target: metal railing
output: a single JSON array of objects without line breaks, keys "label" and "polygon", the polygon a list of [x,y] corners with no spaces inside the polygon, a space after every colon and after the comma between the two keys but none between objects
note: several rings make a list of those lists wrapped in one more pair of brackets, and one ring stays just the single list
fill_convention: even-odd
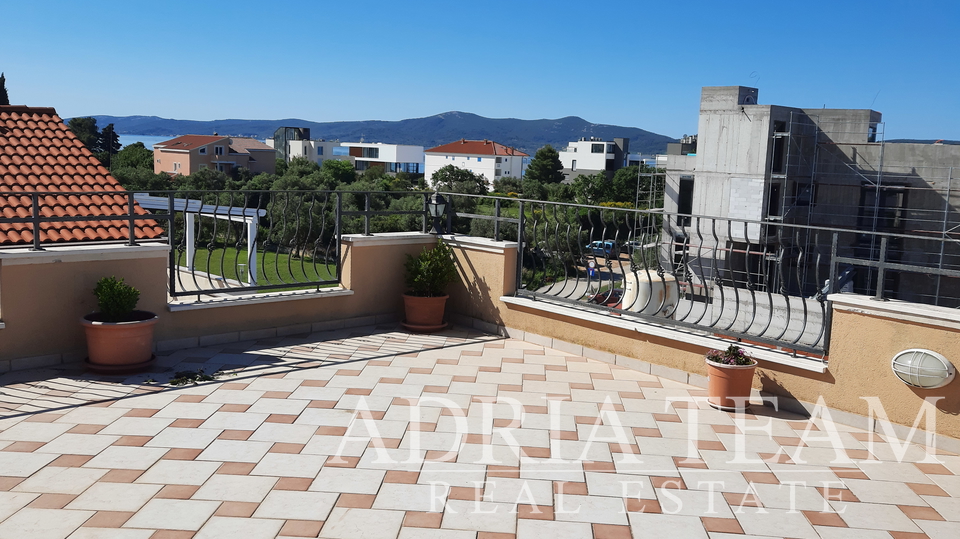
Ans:
[{"label": "metal railing", "polygon": [[[895,299],[951,307],[960,307],[960,244],[955,237],[873,233],[844,229],[666,213],[661,210],[630,210],[606,207],[445,193],[454,200],[459,230],[502,240],[505,227],[513,227],[505,239],[520,240],[517,273],[519,296],[562,303],[584,308],[764,345],[803,355],[822,357],[828,352],[830,319],[829,294],[841,291],[868,294],[878,299]],[[493,221],[495,226],[476,226],[476,220]],[[457,208],[469,207],[469,214]]]},{"label": "metal railing", "polygon": [[[891,299],[960,308],[960,238],[949,233],[893,234],[715,217],[453,193],[442,193],[450,203],[444,222],[446,232],[518,241],[517,295],[740,340],[820,357],[828,351],[830,319],[829,294],[839,292],[865,293],[879,300]],[[404,231],[428,232],[430,192],[286,191],[167,191],[150,194],[123,192],[56,193],[24,192],[7,194],[18,197],[18,217],[0,218],[0,224],[11,224],[23,231],[48,230],[56,223],[85,221],[98,226],[118,221],[126,236],[116,241],[136,245],[135,228],[151,221],[164,230],[161,240],[170,244],[169,291],[171,296],[227,295],[280,290],[316,290],[341,283],[341,235]],[[57,216],[49,197],[114,195],[122,198],[126,213],[114,215]],[[32,249],[49,247],[34,233]],[[149,215],[134,213],[137,205],[150,211]]]}]

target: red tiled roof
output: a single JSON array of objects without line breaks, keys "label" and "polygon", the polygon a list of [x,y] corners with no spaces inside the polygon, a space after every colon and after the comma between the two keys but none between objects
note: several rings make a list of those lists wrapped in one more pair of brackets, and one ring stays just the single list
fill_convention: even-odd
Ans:
[{"label": "red tiled roof", "polygon": [[[5,105],[0,107],[0,210],[3,218],[29,218],[32,213],[31,195],[7,194],[33,191],[49,193],[39,196],[40,213],[42,217],[127,215],[127,197],[122,195],[103,195],[96,192],[124,190],[119,183],[66,126],[53,108],[35,108]],[[46,222],[40,223],[40,239],[46,243],[128,239],[126,221],[91,221]],[[33,226],[29,223],[0,223],[0,245],[33,243]],[[164,232],[153,219],[136,220],[136,238],[147,239],[160,237]],[[135,205],[136,215],[149,215],[146,210]]]},{"label": "red tiled roof", "polygon": [[214,135],[210,136],[200,135],[185,135],[153,145],[155,149],[186,150],[190,150],[202,146],[220,141],[227,140],[229,137]]},{"label": "red tiled roof", "polygon": [[231,153],[237,153],[248,154],[250,150],[257,151],[275,151],[275,149],[256,139],[247,137],[230,137],[230,149]]},{"label": "red tiled roof", "polygon": [[479,155],[518,156],[528,157],[528,154],[520,151],[489,140],[469,140],[461,139],[461,140],[426,150],[425,153],[439,153],[456,154]]}]

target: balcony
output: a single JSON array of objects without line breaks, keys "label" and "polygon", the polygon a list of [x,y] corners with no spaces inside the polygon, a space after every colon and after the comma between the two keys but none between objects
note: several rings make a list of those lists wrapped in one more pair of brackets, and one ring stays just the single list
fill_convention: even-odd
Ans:
[{"label": "balcony", "polygon": [[[629,309],[569,301],[577,275],[539,284],[544,275],[562,276],[563,258],[581,249],[571,233],[558,227],[567,211],[616,231],[627,212],[498,198],[496,216],[456,195],[447,230],[488,222],[491,237],[443,235],[454,250],[462,280],[451,288],[448,314],[455,327],[436,335],[416,335],[398,329],[403,258],[436,240],[422,231],[376,232],[395,225],[379,194],[363,194],[351,202],[333,195],[326,209],[277,194],[262,205],[220,202],[222,207],[265,210],[252,235],[246,223],[225,218],[239,212],[196,209],[192,270],[188,264],[185,226],[189,205],[153,215],[167,230],[166,242],[134,246],[81,244],[0,251],[0,349],[12,370],[1,376],[0,475],[4,501],[0,537],[382,537],[537,537],[545,531],[563,537],[640,537],[732,533],[765,536],[827,537],[841,526],[862,537],[883,531],[953,536],[960,428],[955,390],[912,390],[892,378],[887,357],[919,340],[926,347],[949,350],[960,326],[952,309],[829,292],[829,355],[821,373],[788,362],[804,355],[755,340],[744,344],[762,359],[751,411],[734,415],[710,409],[704,401],[703,352],[731,341],[722,323],[695,327]],[[125,378],[85,374],[77,318],[92,309],[92,282],[104,274],[123,276],[142,290],[142,307],[160,313],[155,371]],[[673,266],[674,234],[657,234],[653,219],[635,249],[581,282],[614,281],[619,263],[663,279],[685,275]],[[251,235],[260,261],[256,283],[230,273]],[[296,215],[328,215],[337,217],[328,233],[278,225]],[[293,271],[307,255],[320,266],[331,248],[331,280]],[[729,305],[725,289],[752,290],[709,278],[702,294]],[[680,245],[681,260],[698,252],[705,268],[712,265],[705,245]],[[186,291],[179,283],[224,278],[224,287]],[[197,375],[201,369],[215,378],[171,387],[177,373]],[[269,281],[268,264],[286,287],[255,290]],[[423,211],[410,209],[408,225],[423,230]],[[710,231],[703,217],[692,216],[689,230]],[[742,280],[759,286],[759,268]],[[923,416],[927,432],[909,428]],[[817,297],[787,296],[819,304]]]}]

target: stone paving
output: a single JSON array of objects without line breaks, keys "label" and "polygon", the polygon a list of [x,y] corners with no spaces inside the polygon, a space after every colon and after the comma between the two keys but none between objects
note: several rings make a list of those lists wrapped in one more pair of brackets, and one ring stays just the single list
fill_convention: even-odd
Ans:
[{"label": "stone paving", "polygon": [[[960,538],[960,457],[898,442],[817,418],[810,420],[756,405],[746,414],[721,413],[706,406],[702,389],[520,341],[455,329],[436,335],[410,335],[391,326],[338,331],[177,351],[158,358],[158,372],[121,379],[54,370],[8,373],[0,378],[0,539],[175,539],[306,537],[376,539],[692,538],[775,537],[818,538]],[[215,381],[180,387],[164,385],[176,371],[224,371]]]}]

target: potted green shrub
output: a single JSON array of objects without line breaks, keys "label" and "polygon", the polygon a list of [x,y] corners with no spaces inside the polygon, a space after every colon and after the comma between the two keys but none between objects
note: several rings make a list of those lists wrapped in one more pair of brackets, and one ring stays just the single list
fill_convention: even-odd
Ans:
[{"label": "potted green shrub", "polygon": [[135,372],[149,367],[153,361],[153,331],[158,319],[154,313],[135,310],[141,292],[113,276],[100,279],[93,290],[98,302],[98,312],[84,316],[81,321],[85,331],[88,350],[87,364],[90,369],[98,372],[117,373]]},{"label": "potted green shrub", "polygon": [[405,264],[407,293],[403,295],[405,310],[404,327],[413,331],[424,332],[437,331],[447,326],[444,320],[445,303],[449,296],[446,293],[446,286],[457,278],[457,272],[452,250],[439,239],[433,248],[426,248],[416,257],[409,255]]},{"label": "potted green shrub", "polygon": [[732,344],[725,350],[711,350],[707,352],[706,357],[708,376],[708,402],[712,407],[728,411],[742,410],[749,406],[748,401],[751,393],[753,377],[757,364],[756,360],[747,355],[741,347]]}]

